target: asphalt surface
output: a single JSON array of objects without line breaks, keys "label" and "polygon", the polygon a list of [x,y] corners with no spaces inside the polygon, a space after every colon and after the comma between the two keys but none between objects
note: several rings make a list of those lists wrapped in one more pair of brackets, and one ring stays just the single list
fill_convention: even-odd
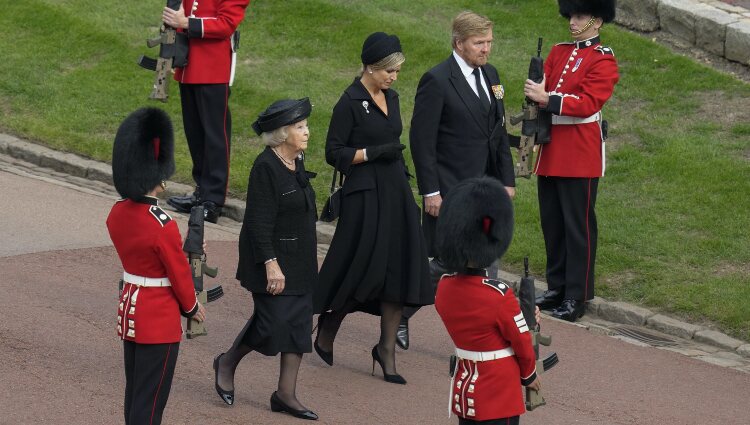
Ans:
[{"label": "asphalt surface", "polygon": [[[0,424],[122,424],[123,373],[121,344],[116,335],[116,283],[122,269],[108,238],[104,222],[115,195],[84,189],[49,178],[0,171],[0,197],[5,200],[0,230]],[[522,424],[750,424],[750,373],[706,363],[671,351],[637,345],[547,318],[541,323],[562,361],[541,380],[548,405],[522,416]],[[423,309],[412,321],[412,348],[397,355],[398,370],[409,381],[406,386],[387,384],[377,368],[373,378],[370,350],[377,340],[379,330],[376,318],[358,313],[347,317],[336,341],[334,367],[328,367],[313,353],[304,357],[299,377],[298,398],[320,416],[323,424],[456,424],[456,417],[448,419],[448,389],[447,360],[453,347],[433,307]],[[164,424],[299,424],[301,420],[269,411],[269,398],[276,386],[279,359],[252,353],[240,364],[236,376],[236,405],[224,406],[214,391],[212,359],[227,348],[252,312],[252,297],[233,279],[237,260],[237,225],[221,226],[207,225],[209,263],[220,266],[219,282],[227,296],[208,306],[208,336],[183,342]],[[173,213],[184,233],[187,217]]]}]

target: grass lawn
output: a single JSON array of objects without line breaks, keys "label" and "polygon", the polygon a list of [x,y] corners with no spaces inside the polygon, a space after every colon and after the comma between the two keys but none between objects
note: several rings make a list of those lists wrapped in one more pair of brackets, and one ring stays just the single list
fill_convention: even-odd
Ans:
[{"label": "grass lawn", "polygon": [[[597,207],[600,229],[597,275],[598,295],[633,302],[700,323],[711,324],[728,333],[750,341],[750,142],[750,86],[677,55],[642,37],[608,24],[603,31],[604,43],[612,47],[620,64],[621,80],[604,112],[610,123],[607,176],[601,180]],[[324,202],[331,169],[323,161],[323,146],[332,107],[356,73],[362,40],[373,31],[399,34],[407,58],[395,88],[400,94],[406,136],[420,74],[450,55],[449,28],[452,17],[465,8],[490,16],[495,23],[495,40],[491,62],[498,67],[506,91],[506,109],[515,114],[522,102],[522,84],[539,35],[545,38],[544,53],[556,42],[567,40],[566,22],[558,16],[555,0],[450,1],[446,0],[253,0],[242,28],[243,33],[237,75],[230,100],[233,118],[231,195],[243,198],[251,163],[262,147],[249,126],[259,112],[276,98],[309,96],[314,104],[307,168],[320,173],[315,182],[319,205]],[[104,161],[110,160],[113,136],[119,123],[130,111],[147,104],[154,75],[134,64],[140,54],[157,55],[145,47],[145,39],[156,35],[163,1],[109,2],[98,0],[1,0],[0,29],[4,58],[0,65],[0,129],[49,146]],[[535,180],[518,180],[516,237],[504,264],[518,272],[523,256],[530,255],[533,274],[544,273],[544,247],[539,224]],[[171,101],[163,106],[175,120],[177,135],[177,179],[190,184],[190,161],[181,126],[177,84],[171,86]]]}]

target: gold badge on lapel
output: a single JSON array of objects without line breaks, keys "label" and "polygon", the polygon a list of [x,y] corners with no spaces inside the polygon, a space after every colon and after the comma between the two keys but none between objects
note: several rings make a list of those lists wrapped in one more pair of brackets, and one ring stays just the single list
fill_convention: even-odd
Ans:
[{"label": "gold badge on lapel", "polygon": [[504,98],[504,89],[503,85],[494,85],[491,87],[493,92],[496,99],[501,100]]}]

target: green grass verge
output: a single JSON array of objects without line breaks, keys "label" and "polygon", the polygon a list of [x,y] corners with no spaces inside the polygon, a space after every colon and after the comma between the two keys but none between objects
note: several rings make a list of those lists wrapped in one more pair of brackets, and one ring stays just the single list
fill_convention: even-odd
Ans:
[{"label": "green grass verge", "polygon": [[[613,48],[621,66],[621,80],[604,112],[611,125],[607,175],[600,183],[598,206],[600,237],[597,273],[598,295],[637,303],[718,327],[735,336],[750,340],[750,162],[750,87],[667,50],[639,36],[609,24],[603,31],[604,40]],[[470,9],[490,16],[496,24],[492,62],[497,66],[506,89],[506,107],[512,112],[520,107],[522,83],[538,36],[544,36],[546,53],[554,42],[567,40],[566,24],[557,14],[554,0],[514,1],[382,0],[375,2],[360,0],[254,0],[242,28],[243,34],[237,76],[230,100],[233,116],[232,176],[230,186],[233,196],[244,197],[250,165],[261,147],[249,124],[273,99],[309,96],[314,104],[307,168],[320,173],[315,182],[319,203],[324,202],[330,169],[323,161],[323,147],[332,106],[357,72],[361,43],[368,33],[380,30],[400,35],[407,59],[394,89],[399,90],[407,135],[417,82],[422,73],[449,55],[449,21],[459,10]],[[145,47],[144,40],[156,34],[163,0],[132,3],[91,0],[1,1],[0,28],[4,57],[0,65],[0,128],[54,148],[109,162],[113,136],[120,121],[133,109],[147,104],[153,75],[134,65],[139,54],[156,55]],[[530,255],[532,272],[543,276],[544,248],[539,225],[535,180],[518,180],[516,236],[504,264],[517,271],[524,255]],[[177,180],[189,183],[190,161],[181,127],[177,87],[173,84],[170,102],[163,106],[175,120],[177,133]]]}]

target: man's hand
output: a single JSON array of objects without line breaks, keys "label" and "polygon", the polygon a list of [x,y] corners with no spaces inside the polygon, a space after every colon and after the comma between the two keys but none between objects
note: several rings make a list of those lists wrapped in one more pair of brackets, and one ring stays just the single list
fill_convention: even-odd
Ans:
[{"label": "man's hand", "polygon": [[537,391],[539,391],[541,387],[541,385],[539,377],[537,377],[532,383],[527,386],[527,388]]},{"label": "man's hand", "polygon": [[549,94],[545,90],[546,75],[541,83],[535,83],[533,80],[527,79],[524,86],[524,95],[533,101],[538,103],[543,106],[547,105],[549,101]]},{"label": "man's hand", "polygon": [[203,322],[205,319],[206,315],[206,311],[204,306],[199,302],[198,303],[198,310],[194,316],[191,318],[199,322]]},{"label": "man's hand", "polygon": [[285,277],[280,268],[277,261],[273,260],[266,264],[267,284],[267,291],[272,295],[277,295],[281,293],[284,289],[285,285]]},{"label": "man's hand", "polygon": [[509,186],[505,186],[505,189],[512,201],[514,199],[516,192],[516,191],[515,187]]},{"label": "man's hand", "polygon": [[176,11],[166,6],[163,10],[162,19],[165,24],[173,28],[178,28],[187,29],[189,21],[184,12],[184,8],[181,2],[179,10]]},{"label": "man's hand", "polygon": [[439,212],[442,202],[442,198],[440,194],[437,194],[432,196],[426,197],[424,198],[424,202],[425,212],[431,216],[438,217]]},{"label": "man's hand", "polygon": [[536,306],[534,316],[535,314],[535,320],[537,324],[539,324],[541,319],[541,314],[540,310],[538,306]]}]

